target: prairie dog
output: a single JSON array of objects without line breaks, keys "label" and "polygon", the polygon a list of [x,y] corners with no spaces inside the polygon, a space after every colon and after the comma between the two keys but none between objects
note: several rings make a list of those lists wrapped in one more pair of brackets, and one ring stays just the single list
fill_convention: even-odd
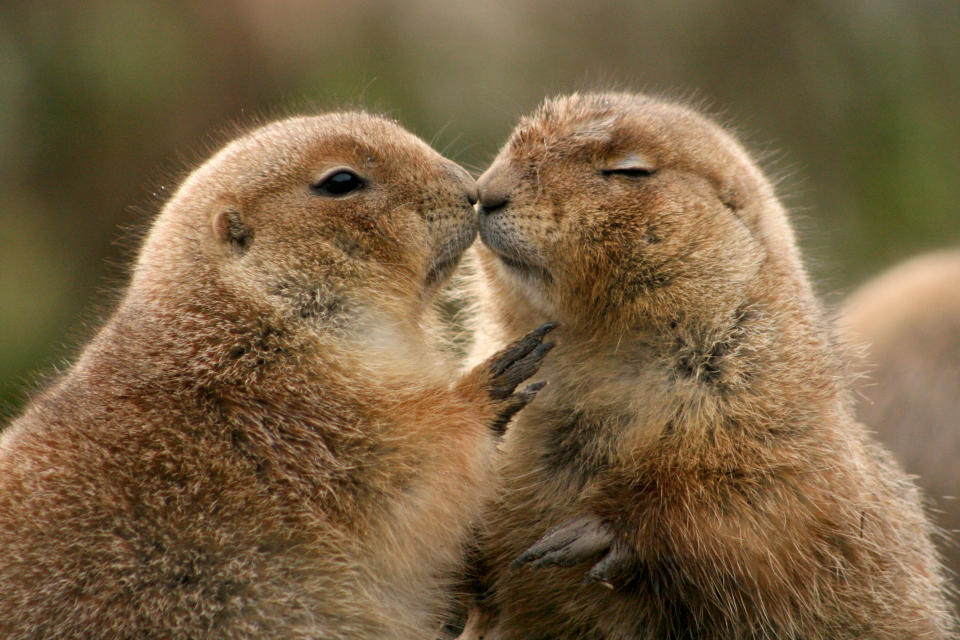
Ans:
[{"label": "prairie dog", "polygon": [[461,562],[460,547],[483,500],[497,430],[536,393],[537,385],[514,393],[515,386],[534,372],[549,345],[540,345],[544,328],[458,379],[455,366],[432,346],[430,300],[476,235],[476,185],[466,172],[391,121],[361,113],[335,113],[277,121],[233,141],[189,176],[157,217],[136,262],[131,282],[117,310],[65,374],[32,402],[4,433],[0,444],[0,632],[2,638],[432,638],[442,607],[443,578]]},{"label": "prairie dog", "polygon": [[955,597],[960,585],[960,546],[955,534],[960,528],[960,335],[960,249],[935,252],[911,259],[870,280],[849,296],[841,312],[840,325],[851,341],[867,346],[868,375],[857,382],[856,409],[859,419],[877,431],[879,439],[889,447],[909,472],[918,476],[918,482],[932,502],[934,522],[949,532],[941,547],[951,573]]},{"label": "prairie dog", "polygon": [[518,417],[502,444],[499,497],[484,518],[478,569],[485,591],[463,637],[523,639],[727,639],[946,638],[952,633],[939,563],[915,486],[850,413],[845,360],[805,274],[787,217],[769,182],[734,137],[694,110],[641,95],[592,93],[547,100],[533,115],[522,119],[488,170],[479,178],[481,246],[476,246],[476,358],[489,352],[490,344],[547,318],[558,321],[558,347],[542,371],[551,385]]}]

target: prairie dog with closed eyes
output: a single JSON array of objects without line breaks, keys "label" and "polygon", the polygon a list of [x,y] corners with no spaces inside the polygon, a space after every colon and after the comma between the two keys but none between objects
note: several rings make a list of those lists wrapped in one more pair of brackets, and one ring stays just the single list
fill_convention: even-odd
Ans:
[{"label": "prairie dog with closed eyes", "polygon": [[547,639],[723,639],[948,638],[952,633],[941,569],[915,486],[884,449],[871,439],[851,415],[845,359],[804,271],[787,217],[767,179],[733,136],[692,109],[641,95],[588,93],[547,100],[533,115],[522,119],[488,170],[479,178],[481,246],[475,248],[475,357],[489,353],[491,344],[546,319],[556,320],[559,345],[541,372],[551,384],[519,417],[502,443],[499,497],[485,516],[479,542],[478,579],[485,589],[463,638]]}]

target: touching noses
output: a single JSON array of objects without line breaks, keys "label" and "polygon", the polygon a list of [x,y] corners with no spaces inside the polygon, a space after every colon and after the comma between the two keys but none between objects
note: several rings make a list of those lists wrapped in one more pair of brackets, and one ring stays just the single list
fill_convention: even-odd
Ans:
[{"label": "touching noses", "polygon": [[479,198],[477,183],[465,169],[454,163],[450,162],[448,166],[448,170],[458,182],[465,192],[467,200],[471,206],[476,204]]},{"label": "touching noses", "polygon": [[502,208],[508,203],[512,185],[507,178],[507,172],[502,170],[499,164],[495,162],[477,181],[479,189],[479,206],[478,210],[481,215],[490,214]]}]

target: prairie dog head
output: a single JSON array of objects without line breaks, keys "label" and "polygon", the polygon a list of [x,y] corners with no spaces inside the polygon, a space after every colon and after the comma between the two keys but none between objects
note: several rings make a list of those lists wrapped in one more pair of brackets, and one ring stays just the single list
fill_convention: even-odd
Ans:
[{"label": "prairie dog head", "polygon": [[732,310],[741,300],[744,290],[765,260],[784,261],[793,269],[798,264],[792,233],[768,183],[740,145],[716,124],[687,108],[635,94],[576,94],[546,101],[532,116],[522,119],[488,170],[477,180],[480,190],[479,225],[484,247],[478,249],[480,265],[495,289],[544,315],[575,325],[596,327],[675,319],[677,315],[696,313],[698,309]]},{"label": "prairie dog head", "polygon": [[138,261],[131,291],[214,304],[207,296],[227,295],[248,305],[249,313],[298,318],[317,323],[339,319],[352,323],[356,310],[414,321],[476,236],[476,185],[466,171],[393,122],[369,114],[346,112],[288,119],[264,126],[229,144],[189,176],[158,217]]}]

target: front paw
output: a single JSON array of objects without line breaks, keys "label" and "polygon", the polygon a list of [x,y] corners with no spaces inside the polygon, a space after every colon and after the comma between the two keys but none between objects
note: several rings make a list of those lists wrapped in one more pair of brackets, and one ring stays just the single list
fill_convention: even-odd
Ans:
[{"label": "front paw", "polygon": [[587,562],[593,562],[593,566],[584,576],[583,583],[599,583],[611,589],[624,587],[636,572],[637,562],[634,554],[626,543],[618,540],[610,528],[593,515],[585,515],[569,520],[548,532],[516,559],[511,566],[515,568],[525,566],[536,568],[553,566],[570,567]]},{"label": "front paw", "polygon": [[496,433],[502,434],[513,415],[532,401],[545,382],[534,383],[517,392],[517,386],[537,372],[545,356],[554,346],[553,342],[543,343],[543,338],[558,325],[548,322],[494,355],[479,367],[487,369],[488,381],[486,387],[490,398],[497,402],[497,411],[491,426]]}]

